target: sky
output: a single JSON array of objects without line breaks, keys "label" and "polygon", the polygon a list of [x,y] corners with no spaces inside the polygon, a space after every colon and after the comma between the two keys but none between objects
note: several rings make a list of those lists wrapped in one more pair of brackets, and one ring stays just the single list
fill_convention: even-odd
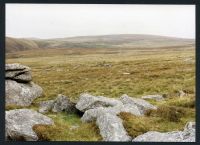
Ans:
[{"label": "sky", "polygon": [[112,5],[98,4],[6,4],[6,36],[21,38],[42,38],[46,39],[51,38],[60,38],[78,36],[104,35],[115,34],[146,34],[168,36],[184,38],[195,38],[195,5],[139,5],[131,4],[122,5],[118,4]]}]

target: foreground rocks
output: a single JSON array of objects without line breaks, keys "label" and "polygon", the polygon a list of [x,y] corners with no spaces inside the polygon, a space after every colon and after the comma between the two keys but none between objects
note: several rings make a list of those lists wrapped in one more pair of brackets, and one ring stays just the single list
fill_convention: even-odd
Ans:
[{"label": "foreground rocks", "polygon": [[81,111],[84,112],[87,110],[92,109],[99,107],[112,107],[118,105],[123,105],[121,104],[123,103],[118,100],[110,98],[108,98],[101,96],[93,96],[89,94],[85,93],[83,94],[81,94],[79,100],[76,105],[76,108]]},{"label": "foreground rocks", "polygon": [[32,102],[33,100],[40,96],[41,96],[43,91],[41,87],[32,82],[31,70],[29,67],[21,65],[16,63],[17,64],[6,64],[6,80],[5,84],[6,90],[6,105],[10,105],[29,106]]},{"label": "foreground rocks", "polygon": [[109,114],[110,113],[105,113],[103,114],[97,118],[97,119],[96,123],[99,128],[100,132],[101,135],[104,141],[130,141],[131,139],[130,135],[129,137],[126,131],[123,126],[122,121],[122,120],[115,115]]},{"label": "foreground rocks", "polygon": [[46,113],[50,111],[55,112],[60,112],[64,111],[69,113],[73,113],[77,111],[77,109],[75,107],[75,103],[74,103],[71,101],[70,100],[68,97],[61,94],[59,94],[55,100],[50,100],[41,102],[40,105],[39,112],[42,113]]},{"label": "foreground rocks", "polygon": [[83,115],[81,119],[83,123],[84,122],[89,122],[96,121],[96,125],[99,127],[101,136],[102,136],[104,142],[105,141],[129,141],[132,139],[131,138],[127,133],[123,126],[121,119],[117,116],[120,112],[128,112],[134,115],[138,116],[142,116],[146,110],[151,109],[157,109],[157,108],[146,101],[141,99],[133,98],[130,97],[126,95],[124,95],[118,99],[108,98],[101,96],[93,96],[89,94],[81,94],[80,99],[76,105],[76,108],[85,113]]},{"label": "foreground rocks", "polygon": [[53,125],[54,123],[52,119],[37,112],[33,110],[27,109],[14,109],[16,110],[6,111],[5,119],[6,125],[6,136],[7,140],[18,140],[33,141],[37,141],[38,139],[37,135],[36,134],[32,129],[33,126],[37,124],[48,125]]},{"label": "foreground rocks", "polygon": [[125,94],[120,97],[120,101],[125,105],[133,106],[137,106],[139,109],[141,114],[142,114],[146,113],[144,112],[150,109],[154,109],[153,110],[157,109],[157,107],[142,99],[130,97],[127,95]]},{"label": "foreground rocks", "polygon": [[146,133],[136,137],[136,138],[133,139],[133,142],[195,142],[195,124],[194,122],[190,122],[188,123],[187,123],[183,131],[175,131],[163,133],[155,131],[150,131]]}]

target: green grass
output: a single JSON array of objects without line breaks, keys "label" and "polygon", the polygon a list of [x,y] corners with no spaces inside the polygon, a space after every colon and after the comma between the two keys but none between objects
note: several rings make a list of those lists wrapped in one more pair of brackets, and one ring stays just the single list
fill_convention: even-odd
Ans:
[{"label": "green grass", "polygon": [[[166,94],[166,101],[161,102],[149,101],[153,104],[160,106],[167,106],[168,109],[162,109],[163,113],[157,112],[153,115],[142,117],[135,117],[128,114],[120,116],[123,118],[125,126],[131,136],[135,136],[150,130],[164,131],[177,130],[182,129],[187,121],[195,121],[195,67],[194,62],[186,62],[185,58],[192,58],[194,61],[195,54],[194,49],[186,48],[179,51],[174,49],[151,49],[144,51],[135,50],[101,49],[70,49],[66,50],[62,49],[52,50],[43,50],[18,52],[14,54],[7,54],[6,63],[19,63],[30,66],[32,70],[33,81],[42,87],[44,91],[44,93],[42,97],[36,99],[29,108],[38,109],[38,103],[44,100],[55,99],[59,93],[70,97],[73,101],[77,101],[81,93],[86,92],[96,95],[102,95],[108,97],[117,98],[124,94],[134,97],[141,97],[142,95],[159,94]],[[47,139],[54,140],[87,140],[93,141],[100,140],[100,138],[97,127],[92,123],[85,124],[81,123],[79,116],[66,114],[58,114],[48,113],[49,117],[53,118],[55,122],[55,125],[50,127],[39,127]],[[175,109],[173,107],[186,111],[186,113],[180,116],[177,121],[169,120],[170,116],[161,115],[167,112],[173,116],[169,108]],[[180,99],[175,93],[180,90],[188,91],[188,95]],[[79,128],[74,130],[70,130],[70,126],[72,126],[78,124]],[[16,107],[8,107],[7,110],[11,109]]]},{"label": "green grass", "polygon": [[81,123],[80,118],[80,117],[74,114],[68,114],[61,113],[57,114],[51,114],[47,115],[52,118],[53,118],[55,124],[51,126],[43,125],[35,125],[33,128],[33,129],[37,134],[38,135],[40,140],[55,141],[97,141],[101,140],[101,136],[99,135],[99,131],[95,123]]}]

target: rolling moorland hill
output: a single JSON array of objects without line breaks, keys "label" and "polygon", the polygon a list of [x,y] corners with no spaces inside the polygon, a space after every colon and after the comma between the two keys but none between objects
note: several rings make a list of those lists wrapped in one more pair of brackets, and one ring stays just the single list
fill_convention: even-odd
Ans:
[{"label": "rolling moorland hill", "polygon": [[160,36],[150,35],[125,34],[124,34],[119,34],[121,35],[111,35],[91,36],[87,36],[71,37],[65,38],[45,39],[23,38],[16,38],[6,37],[6,51],[7,53],[19,51],[38,49],[57,48],[127,48],[131,49],[146,48],[171,48],[176,47],[176,49],[187,47],[194,46],[195,42],[193,39],[187,39],[171,37]]}]

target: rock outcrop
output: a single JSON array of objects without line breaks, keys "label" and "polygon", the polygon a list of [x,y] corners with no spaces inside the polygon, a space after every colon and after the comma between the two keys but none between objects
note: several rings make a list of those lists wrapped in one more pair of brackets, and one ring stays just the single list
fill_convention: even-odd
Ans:
[{"label": "rock outcrop", "polygon": [[96,123],[99,128],[100,132],[101,135],[104,141],[130,141],[131,139],[130,135],[129,137],[128,135],[124,127],[123,128],[122,120],[115,115],[113,115],[109,113],[105,113],[103,114],[97,118],[97,119]]},{"label": "rock outcrop", "polygon": [[128,112],[134,115],[139,116],[144,115],[144,110],[152,109],[156,109],[157,108],[144,100],[141,99],[131,98],[126,95],[123,96],[118,99],[108,98],[101,96],[93,96],[89,94],[81,94],[80,98],[77,104],[76,103],[76,108],[85,113],[83,115],[81,119],[83,123],[84,122],[89,122],[96,121],[96,125],[100,128],[100,133],[104,141],[128,141],[131,139],[127,134],[126,130],[124,128],[121,120],[117,115],[121,112]]},{"label": "rock outcrop", "polygon": [[51,111],[53,107],[55,102],[54,100],[46,100],[48,101],[44,101],[40,102],[39,112],[42,113],[46,113],[50,111],[50,109]]},{"label": "rock outcrop", "polygon": [[37,112],[33,110],[27,109],[16,109],[14,110],[6,111],[5,119],[6,125],[6,134],[7,140],[19,140],[32,141],[36,141],[38,140],[38,136],[37,135],[32,129],[33,126],[38,124],[47,125],[53,125],[54,123],[52,119]]},{"label": "rock outcrop", "polygon": [[30,82],[32,79],[31,73],[31,69],[28,67],[23,65],[17,64],[19,63],[16,63],[12,64],[6,64],[5,68],[6,72],[6,79],[9,79],[14,80],[18,82]]},{"label": "rock outcrop", "polygon": [[112,114],[113,115],[117,115],[121,112],[127,112],[137,116],[141,116],[142,114],[141,115],[140,111],[137,106],[128,106],[120,105],[118,106],[110,107],[104,108],[106,107],[99,107],[92,109],[90,109],[86,111],[85,112],[82,117],[82,119],[81,117],[82,122],[89,122],[94,121],[103,114],[106,113]]},{"label": "rock outcrop", "polygon": [[186,126],[183,131],[175,131],[163,133],[155,131],[150,131],[144,134],[140,135],[133,139],[133,142],[195,142],[195,123],[193,122],[189,122]]},{"label": "rock outcrop", "polygon": [[74,103],[71,101],[70,100],[68,97],[61,94],[58,94],[57,98],[54,100],[50,100],[41,102],[40,105],[39,112],[42,113],[46,113],[50,111],[55,112],[60,112],[64,111],[69,113],[73,113],[77,111],[77,109],[75,107],[75,103]]},{"label": "rock outcrop", "polygon": [[136,106],[139,108],[141,114],[144,114],[146,110],[151,109],[157,109],[157,107],[142,99],[130,97],[127,95],[125,94],[120,97],[120,101],[125,105]]},{"label": "rock outcrop", "polygon": [[6,80],[5,84],[6,90],[6,105],[10,105],[29,106],[32,102],[33,100],[40,96],[41,96],[43,91],[41,87],[32,82],[31,70],[29,67],[18,64],[6,64]]},{"label": "rock outcrop", "polygon": [[93,96],[89,94],[85,93],[83,94],[81,94],[79,100],[76,105],[76,108],[81,111],[84,112],[87,110],[92,109],[99,107],[112,107],[118,105],[123,105],[121,104],[123,103],[118,100],[114,99],[101,96]]}]

